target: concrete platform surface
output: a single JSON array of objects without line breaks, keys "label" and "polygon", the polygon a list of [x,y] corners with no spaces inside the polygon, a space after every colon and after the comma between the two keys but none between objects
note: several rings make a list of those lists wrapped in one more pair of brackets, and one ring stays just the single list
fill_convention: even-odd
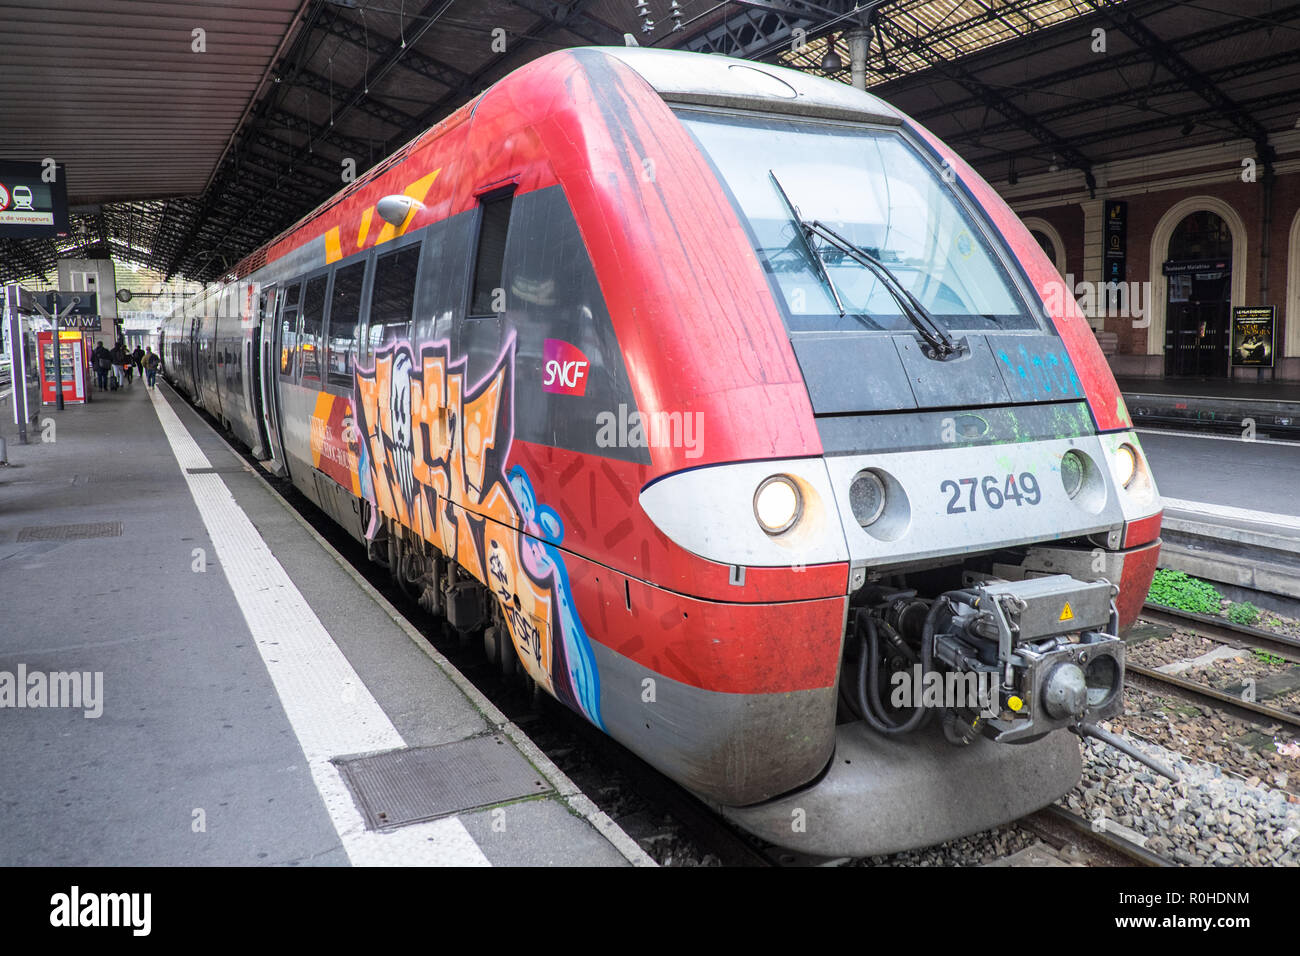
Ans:
[{"label": "concrete platform surface", "polygon": [[1173,434],[1140,429],[1139,436],[1162,496],[1214,506],[1234,523],[1250,516],[1234,513],[1233,509],[1256,513],[1254,520],[1277,526],[1290,524],[1270,519],[1270,515],[1300,517],[1300,450],[1294,444],[1244,440],[1239,437]]},{"label": "concrete platform surface", "polygon": [[1160,564],[1232,588],[1244,589],[1243,594],[1227,593],[1233,600],[1253,600],[1287,615],[1295,614],[1294,601],[1300,601],[1300,449],[1291,443],[1202,434],[1189,434],[1139,429],[1141,443],[1152,468],[1164,505]]},{"label": "concrete platform surface", "polygon": [[[140,382],[120,393],[97,393],[91,405],[42,410],[32,445],[18,445],[7,402],[0,402],[11,463],[0,475],[0,865],[623,865],[651,860],[270,489],[185,402],[163,384],[151,393]],[[493,801],[438,807],[410,825],[373,829],[338,760],[364,754],[442,747],[489,734],[502,738]],[[365,797],[373,815],[393,791],[381,790]]]}]

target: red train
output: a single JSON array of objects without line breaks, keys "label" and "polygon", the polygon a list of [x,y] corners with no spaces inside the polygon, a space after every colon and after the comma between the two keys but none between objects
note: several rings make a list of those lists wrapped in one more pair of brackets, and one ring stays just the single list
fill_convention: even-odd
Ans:
[{"label": "red train", "polygon": [[1122,400],[1092,334],[1029,233],[986,183],[928,132],[875,97],[821,78],[722,57],[639,49],[572,49],[542,57],[505,78],[236,267],[232,278],[167,321],[160,341],[168,376],[363,543],[412,595],[570,707],[753,831],[806,852],[863,855],[934,842],[1010,819],[1050,802],[1078,780],[1077,730],[1117,711],[1124,672],[1120,633],[1142,605],[1159,551],[1160,501]]}]

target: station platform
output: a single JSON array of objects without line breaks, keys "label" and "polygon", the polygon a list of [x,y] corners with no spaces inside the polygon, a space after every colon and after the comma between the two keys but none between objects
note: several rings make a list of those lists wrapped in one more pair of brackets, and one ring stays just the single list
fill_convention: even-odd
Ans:
[{"label": "station platform", "polygon": [[1135,424],[1146,427],[1203,431],[1219,434],[1242,434],[1250,427],[1257,436],[1300,442],[1300,383],[1140,378],[1118,378],[1117,382]]},{"label": "station platform", "polygon": [[[1274,595],[1284,602],[1300,602],[1300,479],[1300,450],[1291,442],[1258,437],[1247,441],[1238,433],[1221,434],[1140,428],[1138,433],[1164,503],[1160,564],[1212,581],[1261,595],[1243,595],[1241,600]],[[1294,605],[1277,604],[1272,609],[1289,614],[1297,613]]]},{"label": "station platform", "polygon": [[17,444],[13,425],[2,426],[12,464],[0,468],[0,823],[0,865],[645,865],[653,862],[302,519],[185,402],[161,382],[152,392],[141,382],[60,412],[44,407],[31,445]]}]

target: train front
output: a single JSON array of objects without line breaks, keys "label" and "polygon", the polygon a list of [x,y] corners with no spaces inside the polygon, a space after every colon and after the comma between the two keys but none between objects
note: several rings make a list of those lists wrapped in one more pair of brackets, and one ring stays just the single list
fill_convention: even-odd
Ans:
[{"label": "train front", "polygon": [[741,225],[779,311],[809,398],[820,455],[713,464],[667,475],[642,491],[641,507],[676,544],[709,560],[738,567],[806,567],[842,558],[849,569],[833,758],[820,778],[782,796],[724,812],[771,841],[813,853],[867,855],[933,843],[1007,821],[1051,802],[1076,784],[1080,771],[1079,734],[1104,734],[1097,722],[1121,712],[1125,647],[1119,636],[1135,617],[1150,584],[1159,547],[1160,504],[1154,481],[1110,372],[1083,318],[1029,233],[983,181],[933,138],[872,96],[827,81],[713,57],[706,64],[633,51],[619,55],[655,87],[706,159]]}]

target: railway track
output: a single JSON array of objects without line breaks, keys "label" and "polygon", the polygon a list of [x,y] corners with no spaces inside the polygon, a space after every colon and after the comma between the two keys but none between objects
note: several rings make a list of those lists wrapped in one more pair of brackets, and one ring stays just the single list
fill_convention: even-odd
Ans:
[{"label": "railway track", "polygon": [[[1222,691],[1216,688],[1127,661],[1125,669],[1128,680],[1136,686],[1154,693],[1169,693],[1199,705],[1217,707],[1241,719],[1260,725],[1281,724],[1300,731],[1300,715]],[[1143,620],[1176,628],[1219,643],[1248,651],[1258,648],[1292,663],[1300,663],[1300,640],[1237,624],[1208,616],[1146,603],[1141,616]]]},{"label": "railway track", "polygon": [[1097,829],[1085,818],[1062,807],[1053,804],[1016,822],[1058,851],[1074,846],[1083,852],[1090,865],[1109,866],[1172,867],[1176,864],[1118,833],[1114,827]]},{"label": "railway track", "polygon": [[1283,635],[1261,629],[1238,624],[1224,619],[1148,603],[1143,608],[1140,616],[1142,620],[1167,626],[1186,628],[1193,625],[1196,633],[1219,643],[1240,647],[1244,649],[1261,648],[1294,663],[1300,663],[1300,638]]}]

